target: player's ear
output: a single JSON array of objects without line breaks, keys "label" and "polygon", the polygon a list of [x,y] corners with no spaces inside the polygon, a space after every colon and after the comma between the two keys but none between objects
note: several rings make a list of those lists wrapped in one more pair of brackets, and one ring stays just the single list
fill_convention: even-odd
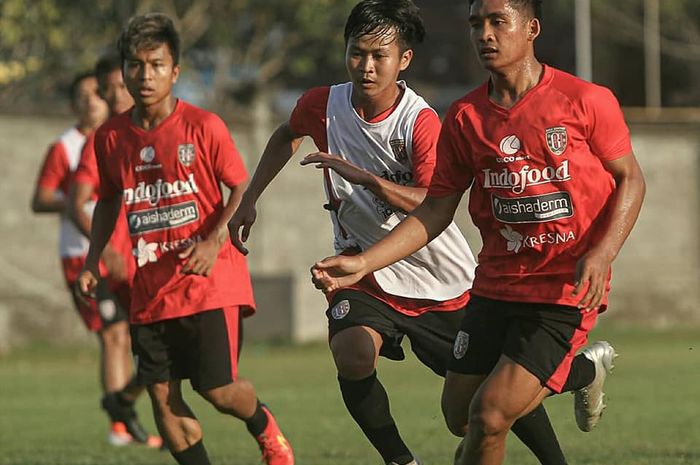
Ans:
[{"label": "player's ear", "polygon": [[541,26],[540,22],[538,18],[533,18],[529,20],[527,25],[528,29],[528,40],[533,41],[540,35],[541,31]]},{"label": "player's ear", "polygon": [[173,85],[174,84],[176,83],[180,73],[180,66],[179,64],[173,66],[172,81]]},{"label": "player's ear", "polygon": [[413,55],[413,51],[412,49],[408,49],[404,51],[403,50],[401,57],[400,71],[402,71],[406,70],[409,66],[411,62]]}]

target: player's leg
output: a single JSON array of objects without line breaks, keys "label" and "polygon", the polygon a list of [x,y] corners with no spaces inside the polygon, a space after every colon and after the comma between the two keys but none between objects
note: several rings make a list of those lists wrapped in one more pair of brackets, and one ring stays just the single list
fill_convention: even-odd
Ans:
[{"label": "player's leg", "polygon": [[[472,399],[487,375],[497,362],[503,346],[509,322],[507,314],[498,302],[475,295],[467,308],[462,328],[455,339],[454,346],[449,352],[451,371],[447,372],[442,395],[442,409],[448,427],[452,433],[460,437],[466,435],[469,418],[469,407]],[[543,405],[533,405],[532,411],[515,422],[511,429],[516,436],[528,447],[543,465],[564,465],[566,460]],[[437,314],[431,318],[445,319],[443,315]]]},{"label": "player's leg", "polygon": [[161,447],[162,441],[160,437],[150,435],[139,420],[134,405],[136,398],[144,391],[144,386],[137,383],[132,368],[131,341],[129,331],[127,311],[123,303],[109,288],[105,279],[98,284],[97,295],[97,307],[101,322],[101,329],[99,333],[102,349],[102,357],[103,376],[105,380],[105,392],[101,402],[102,407],[108,414],[113,423],[112,437],[122,436],[121,429],[125,430],[131,440],[154,448]]},{"label": "player's leg", "polygon": [[459,465],[502,465],[504,457],[506,437],[513,423],[520,417],[528,413],[527,409],[539,404],[549,393],[548,389],[542,387],[540,380],[526,369],[503,355],[491,373],[483,382],[473,397],[469,410],[468,427],[462,445],[461,456],[457,457],[455,463]]},{"label": "player's leg", "polygon": [[211,465],[203,444],[201,426],[182,396],[180,380],[176,379],[151,384],[147,387],[153,410],[155,422],[159,431],[172,455],[180,465]]},{"label": "player's leg", "polygon": [[244,421],[249,432],[255,439],[260,447],[264,462],[269,465],[294,465],[294,458],[292,449],[268,407],[260,402],[251,382],[238,377],[238,362],[240,347],[241,323],[239,307],[229,307],[205,312],[191,318],[192,329],[197,335],[192,338],[191,355],[189,359],[188,373],[194,389],[220,412],[237,418]]},{"label": "player's leg", "polygon": [[384,304],[362,293],[355,291],[342,291],[335,295],[328,311],[330,346],[338,372],[338,380],[342,396],[347,409],[370,442],[380,454],[386,463],[403,465],[414,462],[414,458],[401,437],[391,413],[387,394],[375,371],[379,354],[398,360],[405,358],[400,346],[401,335],[396,329],[392,321],[386,316],[388,312],[395,312]]}]

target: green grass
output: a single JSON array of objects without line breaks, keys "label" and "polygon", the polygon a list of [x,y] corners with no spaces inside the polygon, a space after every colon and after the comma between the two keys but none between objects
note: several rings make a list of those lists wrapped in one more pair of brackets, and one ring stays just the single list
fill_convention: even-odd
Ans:
[{"label": "green grass", "polygon": [[[700,395],[700,337],[698,329],[662,332],[634,329],[601,329],[593,332],[592,339],[609,338],[621,355],[606,390],[609,407],[599,427],[592,433],[579,433],[573,419],[571,394],[567,394],[548,399],[546,405],[571,465],[696,465],[700,463]],[[33,346],[0,358],[0,465],[138,465],[175,464],[167,453],[134,447],[114,449],[105,444],[107,421],[98,407],[97,348],[58,348]],[[330,355],[324,345],[296,347],[251,345],[244,348],[241,373],[255,382],[261,398],[273,408],[296,451],[298,465],[370,465],[382,463],[345,411],[338,391]],[[457,442],[444,427],[438,404],[442,382],[410,356],[405,363],[382,361],[378,373],[389,391],[394,415],[407,443],[429,465],[448,465]],[[188,389],[188,399],[203,424],[207,448],[214,464],[259,464],[258,450],[240,422],[218,414]],[[513,436],[508,441],[507,465],[537,465],[531,455]],[[139,401],[140,416],[152,430],[153,426],[147,399]]]}]

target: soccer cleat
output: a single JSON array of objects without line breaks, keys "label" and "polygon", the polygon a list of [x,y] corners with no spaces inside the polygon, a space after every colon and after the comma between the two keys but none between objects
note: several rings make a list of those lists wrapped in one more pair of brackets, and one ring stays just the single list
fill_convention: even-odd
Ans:
[{"label": "soccer cleat", "polygon": [[112,422],[110,428],[108,435],[108,444],[115,446],[124,446],[130,444],[133,440],[132,436],[127,432],[125,423],[120,422]]},{"label": "soccer cleat", "polygon": [[607,376],[614,367],[613,362],[617,355],[614,348],[606,341],[598,341],[583,349],[582,354],[594,363],[595,369],[595,374],[594,379],[591,384],[574,392],[574,406],[576,422],[580,430],[586,432],[590,432],[598,423],[606,406],[604,399],[603,386]]},{"label": "soccer cleat", "polygon": [[111,393],[105,395],[102,399],[102,407],[108,414],[113,424],[120,424],[124,425],[125,430],[133,442],[145,445],[150,448],[160,448],[163,443],[162,438],[158,436],[149,435],[138,419],[136,412],[133,407],[133,404],[124,404],[118,398],[116,393]]},{"label": "soccer cleat", "polygon": [[294,458],[292,449],[289,443],[281,431],[274,417],[266,405],[261,406],[266,415],[268,422],[264,431],[255,438],[259,445],[262,455],[263,462],[267,465],[294,465]]},{"label": "soccer cleat", "polygon": [[[414,460],[405,465],[422,465],[422,463],[419,459],[415,458],[414,459]],[[397,463],[392,461],[393,462],[390,462],[386,465],[398,465]]]}]

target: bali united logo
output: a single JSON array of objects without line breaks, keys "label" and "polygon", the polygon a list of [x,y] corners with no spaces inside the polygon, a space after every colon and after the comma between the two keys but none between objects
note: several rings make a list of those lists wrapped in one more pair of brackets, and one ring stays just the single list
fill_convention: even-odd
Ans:
[{"label": "bali united logo", "polygon": [[566,149],[568,140],[566,128],[562,126],[559,126],[546,129],[545,134],[547,144],[549,149],[553,154],[558,156],[562,154]]},{"label": "bali united logo", "polygon": [[457,335],[455,341],[453,348],[453,354],[456,359],[462,359],[466,354],[468,348],[469,342],[469,334],[465,332],[460,330]]},{"label": "bali united logo", "polygon": [[394,139],[390,141],[390,145],[393,152],[397,160],[402,163],[408,159],[408,154],[406,148],[406,144],[404,139]]},{"label": "bali united logo", "polygon": [[180,144],[178,147],[178,158],[180,162],[183,166],[188,167],[192,164],[195,158],[195,149],[194,144]]},{"label": "bali united logo", "polygon": [[331,315],[334,319],[339,320],[344,318],[349,313],[350,309],[350,305],[348,300],[342,300],[331,309]]}]

